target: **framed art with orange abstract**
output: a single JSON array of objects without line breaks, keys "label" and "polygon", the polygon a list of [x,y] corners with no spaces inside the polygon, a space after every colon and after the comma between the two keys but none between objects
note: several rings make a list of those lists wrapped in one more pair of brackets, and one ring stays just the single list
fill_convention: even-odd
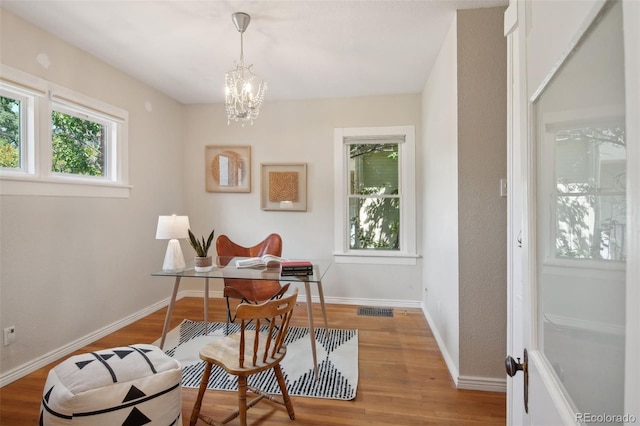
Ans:
[{"label": "framed art with orange abstract", "polygon": [[307,211],[307,200],[306,163],[263,163],[261,166],[261,210],[296,211]]}]

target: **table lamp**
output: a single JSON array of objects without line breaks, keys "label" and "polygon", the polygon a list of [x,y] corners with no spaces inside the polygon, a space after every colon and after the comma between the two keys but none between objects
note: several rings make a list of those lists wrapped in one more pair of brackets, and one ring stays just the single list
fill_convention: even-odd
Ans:
[{"label": "table lamp", "polygon": [[163,265],[163,271],[168,272],[179,272],[185,269],[185,262],[179,241],[177,240],[188,238],[189,220],[188,216],[178,216],[174,214],[170,216],[159,216],[156,235],[156,239],[168,239],[169,241],[166,252]]}]

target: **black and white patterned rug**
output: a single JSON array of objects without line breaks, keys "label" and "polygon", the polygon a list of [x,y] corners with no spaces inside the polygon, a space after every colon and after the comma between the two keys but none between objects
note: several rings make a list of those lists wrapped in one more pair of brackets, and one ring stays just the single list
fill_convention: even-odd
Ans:
[{"label": "black and white patterned rug", "polygon": [[[328,340],[323,329],[316,329],[316,345],[319,379],[315,380],[308,328],[291,326],[287,336],[287,354],[281,364],[289,395],[333,399],[350,400],[355,398],[358,381],[358,330],[342,329],[331,329]],[[183,387],[198,388],[200,383],[205,364],[198,356],[201,347],[224,336],[226,323],[208,323],[208,335],[205,335],[204,322],[196,322],[185,319],[179,326],[169,332],[165,343],[166,353],[180,362],[183,368],[182,383]],[[214,365],[208,385],[208,389],[236,391],[237,387],[237,378],[228,374],[221,368]],[[249,385],[270,393],[280,394],[274,373],[270,370],[248,378]],[[239,332],[239,324],[230,324],[229,333]],[[153,344],[159,345],[159,340]]]}]

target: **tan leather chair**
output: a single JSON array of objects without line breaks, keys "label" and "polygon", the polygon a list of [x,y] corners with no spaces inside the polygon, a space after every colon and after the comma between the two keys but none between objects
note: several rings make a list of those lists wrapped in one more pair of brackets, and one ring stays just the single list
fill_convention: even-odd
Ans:
[{"label": "tan leather chair", "polygon": [[[234,322],[235,318],[231,313],[230,299],[236,299],[247,302],[254,303],[260,303],[275,298],[281,297],[287,291],[289,284],[282,285],[279,281],[256,280],[224,279],[224,289],[223,294],[226,299],[227,305],[227,323]],[[226,266],[233,257],[259,257],[267,254],[271,254],[277,256],[281,256],[282,252],[282,240],[279,234],[272,233],[259,243],[251,247],[245,247],[233,242],[225,235],[218,236],[216,243],[216,249],[222,266]]]}]

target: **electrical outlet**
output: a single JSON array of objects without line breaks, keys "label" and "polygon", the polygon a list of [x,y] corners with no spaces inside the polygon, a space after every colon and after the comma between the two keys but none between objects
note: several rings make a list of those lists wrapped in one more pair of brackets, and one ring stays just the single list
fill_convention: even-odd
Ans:
[{"label": "electrical outlet", "polygon": [[16,331],[15,326],[11,326],[4,329],[4,346],[8,346],[16,341]]}]

